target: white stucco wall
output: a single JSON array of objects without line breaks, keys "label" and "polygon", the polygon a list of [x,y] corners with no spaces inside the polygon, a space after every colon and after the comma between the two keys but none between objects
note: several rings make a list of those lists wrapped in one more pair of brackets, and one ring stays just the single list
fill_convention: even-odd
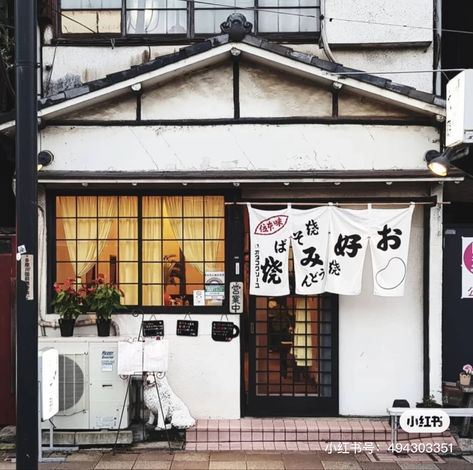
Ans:
[{"label": "white stucco wall", "polygon": [[413,407],[422,398],[423,386],[423,301],[422,290],[423,242],[422,207],[416,207],[413,218],[409,254],[405,296],[391,298],[374,296],[371,261],[368,250],[364,267],[362,293],[357,296],[339,296],[339,355],[340,415],[386,415],[386,409],[395,398],[407,399]]},{"label": "white stucco wall", "polygon": [[394,2],[389,0],[335,0],[326,1],[325,16],[334,20],[326,22],[326,26],[328,39],[331,44],[382,44],[426,42],[432,41],[433,0],[398,0]]},{"label": "white stucco wall", "polygon": [[41,134],[41,150],[51,150],[55,156],[54,162],[43,170],[43,175],[56,171],[160,171],[283,170],[340,170],[425,169],[424,155],[427,150],[438,148],[438,132],[435,128],[419,126],[330,125],[237,125],[239,126],[135,127],[47,127]]}]

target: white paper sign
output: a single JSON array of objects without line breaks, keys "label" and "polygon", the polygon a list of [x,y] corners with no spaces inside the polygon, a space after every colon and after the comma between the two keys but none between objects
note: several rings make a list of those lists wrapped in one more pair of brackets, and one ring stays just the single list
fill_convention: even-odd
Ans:
[{"label": "white paper sign", "polygon": [[122,341],[118,342],[118,360],[117,371],[119,375],[131,375],[146,372],[166,372],[168,368],[168,343],[166,339],[154,340],[146,341]]},{"label": "white paper sign", "polygon": [[461,298],[473,298],[473,237],[462,237],[462,283]]},{"label": "white paper sign", "polygon": [[229,287],[230,303],[230,308],[229,306],[230,313],[243,313],[243,282],[231,282]]},{"label": "white paper sign", "polygon": [[332,207],[327,206],[306,210],[292,209],[291,216],[292,236],[291,243],[294,257],[295,289],[296,294],[307,295],[315,295],[323,293],[325,289],[327,269],[327,264],[328,246],[330,226],[330,215]]},{"label": "white paper sign", "polygon": [[283,210],[273,211],[255,209],[248,205],[251,249],[250,258],[250,294],[262,296],[281,296],[290,294],[289,285],[288,260],[291,230],[289,219],[289,208]]},{"label": "white paper sign", "polygon": [[327,274],[326,291],[333,293],[347,295],[358,295],[361,291],[363,267],[368,240],[368,229],[366,221],[366,211],[362,210],[341,209],[333,207],[331,213],[331,218],[329,242],[328,270]]},{"label": "white paper sign", "polygon": [[368,220],[371,226],[370,237],[370,248],[373,271],[374,295],[383,296],[400,296],[404,295],[411,226],[414,204],[408,208],[402,209],[375,209],[367,211]]}]

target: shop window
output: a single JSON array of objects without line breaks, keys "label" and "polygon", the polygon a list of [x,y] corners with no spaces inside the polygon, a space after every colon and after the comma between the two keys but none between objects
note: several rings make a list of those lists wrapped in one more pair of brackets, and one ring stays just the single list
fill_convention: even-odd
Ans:
[{"label": "shop window", "polygon": [[56,244],[54,281],[62,282],[67,278],[74,278],[78,284],[88,284],[99,274],[103,274],[106,281],[116,282],[125,293],[123,303],[128,306],[158,307],[189,306],[222,306],[224,301],[225,242],[224,225],[224,199],[220,196],[57,196],[55,200],[56,209],[55,234]]},{"label": "shop window", "polygon": [[169,36],[189,39],[220,34],[220,24],[225,21],[230,14],[237,11],[243,13],[253,25],[253,34],[280,34],[297,37],[305,34],[311,36],[320,30],[320,0],[60,0],[60,34],[66,36],[74,35],[109,34],[119,37],[153,36],[164,38]]}]

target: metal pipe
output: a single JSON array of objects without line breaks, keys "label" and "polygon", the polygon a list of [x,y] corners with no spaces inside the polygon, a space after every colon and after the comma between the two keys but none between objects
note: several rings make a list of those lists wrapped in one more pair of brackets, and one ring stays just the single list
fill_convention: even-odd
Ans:
[{"label": "metal pipe", "polygon": [[320,26],[321,33],[320,35],[321,41],[321,45],[328,59],[332,62],[337,62],[332,52],[328,41],[326,29],[326,21],[325,17],[326,13],[326,0],[320,0],[320,11],[321,15]]},{"label": "metal pipe", "polygon": [[450,204],[450,202],[430,202],[426,201],[414,202],[377,202],[369,203],[364,201],[358,202],[335,202],[333,203],[329,202],[325,203],[315,202],[294,202],[296,201],[288,202],[272,201],[256,202],[245,202],[240,201],[236,202],[225,202],[225,205],[272,205],[270,206],[279,205],[286,205],[290,204],[293,206],[330,206],[330,205],[338,207],[339,206],[349,206],[370,205],[393,206],[426,205],[432,206],[439,205],[443,205]]},{"label": "metal pipe", "polygon": [[130,184],[134,185],[151,184],[204,184],[211,183],[215,184],[230,183],[266,184],[275,183],[361,183],[383,183],[390,182],[394,183],[403,182],[413,183],[418,182],[461,182],[465,180],[464,176],[452,177],[409,177],[399,178],[395,177],[391,178],[301,178],[257,178],[253,179],[249,178],[245,179],[240,178],[230,179],[225,178],[205,179],[172,179],[156,178],[136,179],[120,178],[110,179],[101,178],[95,179],[88,178],[74,179],[67,178],[65,179],[43,178],[38,181],[43,184],[73,184],[85,186],[91,184]]},{"label": "metal pipe", "polygon": [[19,252],[24,251],[17,265],[17,295],[16,316],[17,334],[16,338],[17,352],[17,385],[17,433],[16,446],[17,470],[36,470],[38,466],[38,372],[37,368],[38,356],[38,340],[37,321],[38,299],[37,276],[38,268],[37,249],[38,245],[37,194],[37,36],[37,7],[36,0],[14,1],[15,33],[16,99],[16,171],[17,185],[16,210],[17,244]]}]

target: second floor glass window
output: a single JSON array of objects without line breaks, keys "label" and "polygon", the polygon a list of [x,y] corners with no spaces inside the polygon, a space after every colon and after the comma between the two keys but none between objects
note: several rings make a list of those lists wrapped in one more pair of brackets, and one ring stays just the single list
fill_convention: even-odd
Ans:
[{"label": "second floor glass window", "polygon": [[220,33],[220,24],[225,21],[230,14],[236,11],[243,13],[252,24],[254,33],[263,35],[280,34],[296,37],[318,32],[320,28],[319,15],[319,0],[60,0],[60,36],[104,34],[116,37],[145,36],[188,38],[211,36]]}]

